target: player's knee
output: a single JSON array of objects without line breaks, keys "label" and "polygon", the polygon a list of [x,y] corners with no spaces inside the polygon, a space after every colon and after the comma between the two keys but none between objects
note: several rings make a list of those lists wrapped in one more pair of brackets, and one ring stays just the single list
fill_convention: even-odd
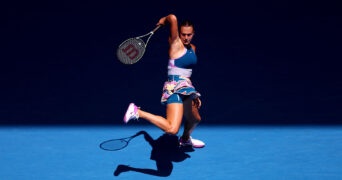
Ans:
[{"label": "player's knee", "polygon": [[177,135],[179,131],[179,127],[170,126],[165,132],[172,135]]}]

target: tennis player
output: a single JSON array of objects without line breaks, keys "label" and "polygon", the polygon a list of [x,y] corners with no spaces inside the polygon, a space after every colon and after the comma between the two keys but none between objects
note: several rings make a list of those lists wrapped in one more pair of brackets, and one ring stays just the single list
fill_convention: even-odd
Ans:
[{"label": "tennis player", "polygon": [[174,14],[170,14],[161,18],[157,24],[158,25],[164,25],[169,27],[170,33],[168,38],[169,46],[168,78],[164,85],[161,99],[161,103],[166,106],[166,118],[158,115],[152,114],[137,107],[134,103],[130,103],[124,117],[124,122],[127,123],[131,120],[135,120],[141,118],[146,120],[160,128],[166,133],[170,134],[177,135],[182,123],[183,117],[185,117],[184,128],[183,134],[180,136],[179,141],[181,146],[191,146],[195,148],[201,148],[205,146],[205,143],[199,140],[191,138],[191,134],[196,126],[200,122],[201,118],[199,113],[199,109],[201,106],[200,94],[192,84],[190,78],[192,74],[192,68],[197,64],[197,57],[195,53],[196,47],[191,42],[194,35],[194,27],[191,21],[185,20],[178,26],[177,18]]}]

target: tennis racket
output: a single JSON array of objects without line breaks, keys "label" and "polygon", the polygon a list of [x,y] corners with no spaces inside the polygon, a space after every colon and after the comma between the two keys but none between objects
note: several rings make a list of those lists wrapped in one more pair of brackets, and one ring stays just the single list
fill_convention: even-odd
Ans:
[{"label": "tennis racket", "polygon": [[[124,64],[133,64],[137,62],[141,59],[145,52],[145,50],[150,39],[156,30],[157,31],[161,26],[162,25],[158,25],[157,27],[148,33],[138,37],[130,38],[121,43],[117,49],[116,54],[118,59]],[[148,37],[147,38],[146,42],[142,39],[146,37]]]},{"label": "tennis racket", "polygon": [[101,149],[109,151],[115,151],[120,150],[126,147],[133,138],[137,136],[137,134],[129,137],[117,139],[113,139],[109,140],[103,142],[99,145]]}]

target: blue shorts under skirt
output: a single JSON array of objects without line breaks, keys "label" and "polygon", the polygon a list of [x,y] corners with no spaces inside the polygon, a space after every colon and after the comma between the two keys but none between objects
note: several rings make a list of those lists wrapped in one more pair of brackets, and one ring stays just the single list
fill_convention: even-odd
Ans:
[{"label": "blue shorts under skirt", "polygon": [[188,98],[189,97],[193,99],[194,99],[201,96],[199,92],[197,91],[196,90],[192,84],[192,83],[189,78],[181,76],[175,75],[168,75],[168,80],[164,83],[162,96],[161,99],[161,103],[164,105],[172,103],[183,103],[184,99]]}]

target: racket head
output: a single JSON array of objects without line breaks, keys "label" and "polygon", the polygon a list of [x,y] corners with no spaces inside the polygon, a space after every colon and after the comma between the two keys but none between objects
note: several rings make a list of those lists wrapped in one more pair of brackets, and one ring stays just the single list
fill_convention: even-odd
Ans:
[{"label": "racket head", "polygon": [[128,145],[128,141],[125,139],[111,139],[113,140],[108,140],[103,142],[99,145],[101,149],[108,151],[115,151],[120,150],[124,148]]},{"label": "racket head", "polygon": [[130,38],[121,43],[117,49],[116,53],[118,60],[124,64],[134,64],[140,60],[145,52],[146,46],[145,42],[139,38]]}]

